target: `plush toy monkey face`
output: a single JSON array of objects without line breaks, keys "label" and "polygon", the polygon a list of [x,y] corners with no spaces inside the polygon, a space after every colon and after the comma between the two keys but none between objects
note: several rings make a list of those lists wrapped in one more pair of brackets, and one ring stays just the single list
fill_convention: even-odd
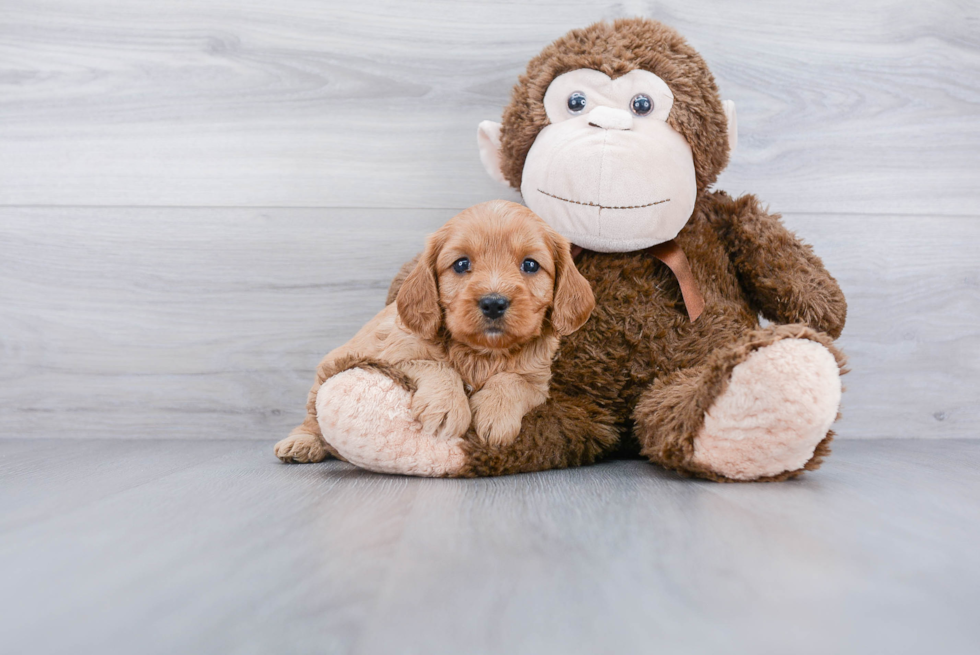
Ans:
[{"label": "plush toy monkey face", "polygon": [[573,243],[592,250],[610,252],[637,250],[673,239],[690,217],[698,194],[692,152],[684,138],[667,124],[674,97],[664,80],[645,70],[635,70],[614,80],[598,70],[580,69],[558,76],[550,85],[543,100],[550,124],[540,132],[528,154],[524,168],[521,191],[527,205]]},{"label": "plush toy monkey face", "polygon": [[653,20],[625,19],[573,31],[553,43],[529,63],[504,113],[503,125],[485,120],[477,130],[481,158],[491,177],[520,189],[526,205],[574,244],[603,253],[641,250],[674,238],[692,216],[699,194],[707,189],[723,169],[736,142],[734,103],[720,101],[715,83],[703,60],[675,31]]}]

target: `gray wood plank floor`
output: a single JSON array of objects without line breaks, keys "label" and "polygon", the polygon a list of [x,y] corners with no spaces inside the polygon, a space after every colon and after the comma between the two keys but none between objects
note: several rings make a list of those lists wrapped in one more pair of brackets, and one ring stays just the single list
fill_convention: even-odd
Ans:
[{"label": "gray wood plank floor", "polygon": [[0,440],[0,643],[5,654],[90,653],[775,653],[975,653],[980,633],[980,560],[975,553],[980,534],[980,441],[883,440],[839,442],[826,467],[800,480],[776,485],[723,485],[686,480],[641,461],[620,461],[573,470],[482,480],[427,480],[369,474],[339,462],[290,467],[274,461],[269,443],[114,440]]}]

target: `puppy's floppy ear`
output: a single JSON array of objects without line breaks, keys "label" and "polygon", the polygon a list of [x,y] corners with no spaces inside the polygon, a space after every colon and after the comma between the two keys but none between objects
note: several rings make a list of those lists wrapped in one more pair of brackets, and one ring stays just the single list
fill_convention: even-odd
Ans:
[{"label": "puppy's floppy ear", "polygon": [[435,337],[442,322],[442,310],[440,306],[436,266],[437,259],[445,239],[441,231],[430,236],[427,241],[425,250],[412,271],[406,278],[398,292],[396,300],[398,314],[405,326],[412,332],[426,339],[431,339]]},{"label": "puppy's floppy ear", "polygon": [[588,319],[595,306],[595,298],[589,283],[576,268],[570,252],[570,243],[555,231],[552,236],[554,243],[554,253],[556,270],[555,281],[555,289],[552,314],[552,324],[557,332],[563,336],[570,334],[580,328]]}]

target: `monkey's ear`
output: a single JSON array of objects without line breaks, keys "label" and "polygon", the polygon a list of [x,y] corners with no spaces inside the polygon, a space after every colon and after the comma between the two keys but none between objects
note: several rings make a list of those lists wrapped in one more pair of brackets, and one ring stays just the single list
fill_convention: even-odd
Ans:
[{"label": "monkey's ear", "polygon": [[734,101],[730,100],[726,100],[722,102],[727,121],[727,129],[729,149],[729,156],[734,152],[737,146],[738,139],[737,130],[737,119],[735,105]]},{"label": "monkey's ear", "polygon": [[481,161],[490,177],[504,185],[509,185],[501,170],[501,124],[493,121],[486,120],[479,123],[477,134],[477,142],[479,149]]}]

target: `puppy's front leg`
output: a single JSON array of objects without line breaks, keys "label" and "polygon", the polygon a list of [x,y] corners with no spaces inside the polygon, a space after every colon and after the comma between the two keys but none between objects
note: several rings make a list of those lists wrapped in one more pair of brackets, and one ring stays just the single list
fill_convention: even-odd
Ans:
[{"label": "puppy's front leg", "polygon": [[474,427],[478,435],[491,445],[506,445],[511,443],[520,432],[522,420],[525,414],[535,407],[545,402],[548,392],[540,386],[533,384],[520,375],[506,372],[491,376],[482,389],[475,393],[470,400],[470,406],[472,410]]},{"label": "puppy's front leg", "polygon": [[428,360],[412,360],[399,366],[413,379],[417,388],[412,399],[412,411],[414,416],[422,425],[426,432],[440,438],[449,438],[462,436],[469,427],[472,418],[468,399],[466,395],[463,382],[458,373],[447,364]]}]

